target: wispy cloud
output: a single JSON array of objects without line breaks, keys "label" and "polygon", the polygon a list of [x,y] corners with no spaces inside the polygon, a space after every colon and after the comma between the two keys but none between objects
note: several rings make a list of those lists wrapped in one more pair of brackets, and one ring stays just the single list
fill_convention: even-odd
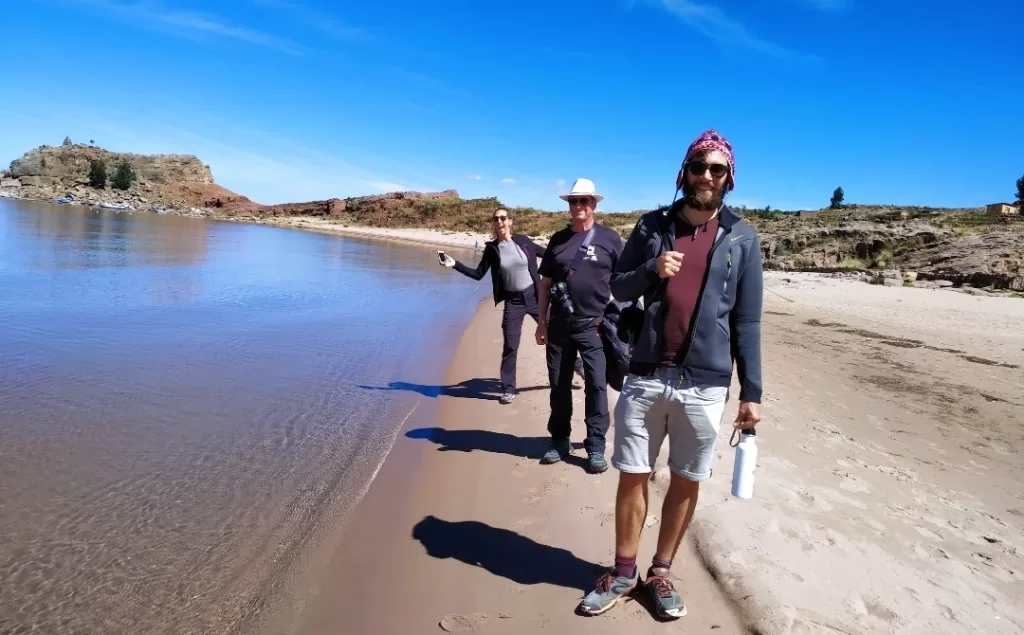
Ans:
[{"label": "wispy cloud", "polygon": [[[671,12],[677,19],[702,33],[722,47],[738,47],[776,58],[790,60],[809,62],[819,64],[824,61],[819,57],[806,55],[755,35],[742,23],[730,17],[717,7],[689,0],[639,0],[647,4],[656,4]],[[816,0],[819,4],[837,0]]]},{"label": "wispy cloud", "polygon": [[513,185],[518,183],[518,180],[514,178],[508,177],[501,179],[501,183],[506,184]]},{"label": "wispy cloud", "polygon": [[280,51],[289,55],[302,55],[302,49],[299,45],[288,40],[257,29],[235,25],[223,17],[211,14],[176,10],[168,8],[158,1],[141,0],[137,2],[116,2],[112,0],[64,0],[68,3],[93,7],[105,15],[134,23],[147,28],[153,28],[194,39],[204,36],[210,36],[236,40],[263,47]]},{"label": "wispy cloud", "polygon": [[477,174],[473,174],[469,175],[466,175],[466,178],[472,180],[478,181],[482,180],[482,176]]},{"label": "wispy cloud", "polygon": [[285,19],[291,19],[318,30],[332,37],[349,40],[369,38],[369,34],[361,28],[345,24],[329,14],[319,11],[299,2],[295,2],[288,0],[250,0],[254,5],[275,10],[277,15]]}]

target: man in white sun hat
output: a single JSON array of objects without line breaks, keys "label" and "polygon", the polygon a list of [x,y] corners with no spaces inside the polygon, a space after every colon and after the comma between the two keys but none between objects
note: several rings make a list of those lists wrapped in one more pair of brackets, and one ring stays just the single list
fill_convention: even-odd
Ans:
[{"label": "man in white sun hat", "polygon": [[623,248],[622,240],[615,231],[594,221],[594,211],[604,197],[596,192],[594,183],[589,179],[577,178],[568,194],[559,195],[569,204],[571,224],[551,237],[539,268],[540,286],[538,293],[540,317],[536,333],[537,343],[546,347],[550,389],[550,412],[548,430],[551,436],[551,447],[541,460],[543,464],[557,463],[570,455],[572,450],[570,439],[573,404],[571,391],[574,363],[577,353],[583,360],[585,392],[585,423],[587,431],[584,447],[588,454],[587,470],[599,474],[609,469],[605,457],[605,437],[610,425],[607,396],[606,357],[599,328],[611,297],[610,278]]}]

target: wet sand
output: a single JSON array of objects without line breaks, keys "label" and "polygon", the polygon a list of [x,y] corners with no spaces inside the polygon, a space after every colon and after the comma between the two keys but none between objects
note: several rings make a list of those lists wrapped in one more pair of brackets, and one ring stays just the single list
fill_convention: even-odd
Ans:
[{"label": "wet sand", "polygon": [[[501,344],[501,311],[485,300],[462,339],[438,396],[437,420],[407,427],[353,518],[328,568],[329,578],[314,602],[299,632],[403,633],[466,632],[521,634],[581,632],[602,633],[691,632],[739,633],[743,631],[729,604],[689,545],[675,572],[685,592],[691,614],[676,624],[658,623],[643,605],[633,601],[598,619],[575,615],[580,598],[614,557],[614,471],[592,476],[583,470],[582,390],[576,390],[573,438],[577,445],[575,461],[543,467],[537,461],[546,448],[547,381],[542,348],[530,343],[527,327],[520,353],[520,395],[512,406],[499,405],[495,380]],[[651,518],[652,528],[644,534],[640,556],[647,561],[653,554],[657,518]]]},{"label": "wet sand", "polygon": [[[631,632],[802,633],[1018,633],[1024,630],[1024,496],[1022,492],[1024,433],[1019,387],[1024,384],[1024,301],[1012,298],[979,298],[949,291],[880,287],[818,276],[768,273],[764,329],[765,419],[759,430],[760,458],[754,499],[745,502],[729,496],[733,454],[727,443],[736,402],[728,406],[713,479],[706,485],[676,572],[691,614],[675,623],[657,623],[639,602],[630,602],[599,618],[580,618],[572,612],[599,567],[612,562],[615,471],[591,477],[577,463],[541,467],[536,460],[544,448],[547,405],[542,350],[524,341],[520,363],[524,393],[506,408],[479,393],[473,379],[493,377],[500,348],[499,311],[484,303],[463,338],[439,396],[438,420],[427,428],[406,429],[327,567],[329,578],[297,633],[318,633],[342,627],[352,632],[417,633]],[[661,497],[654,494],[640,560],[651,558]],[[574,441],[582,441],[579,411],[574,418]],[[664,482],[664,466],[653,477],[656,486]]]}]

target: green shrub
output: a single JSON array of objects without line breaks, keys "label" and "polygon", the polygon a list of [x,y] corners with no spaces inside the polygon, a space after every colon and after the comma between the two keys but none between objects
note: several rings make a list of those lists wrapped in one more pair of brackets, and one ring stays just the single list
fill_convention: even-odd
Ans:
[{"label": "green shrub", "polygon": [[90,160],[89,185],[94,188],[100,189],[105,188],[107,180],[106,165],[104,161],[97,159]]},{"label": "green shrub", "polygon": [[117,167],[115,174],[111,182],[112,187],[122,190],[128,190],[137,178],[135,173],[129,163],[124,159]]}]

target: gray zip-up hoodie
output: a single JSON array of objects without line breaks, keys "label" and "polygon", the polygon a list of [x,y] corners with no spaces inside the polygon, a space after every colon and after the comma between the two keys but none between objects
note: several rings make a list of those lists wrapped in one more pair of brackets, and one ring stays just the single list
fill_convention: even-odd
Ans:
[{"label": "gray zip-up hoodie", "polygon": [[[763,297],[763,275],[760,243],[756,231],[724,205],[719,215],[719,228],[689,333],[676,360],[683,377],[706,385],[729,386],[735,361],[740,383],[740,400],[759,403],[762,397],[760,332]],[[657,258],[674,245],[676,212],[675,207],[660,209],[644,214],[637,223],[627,241],[611,279],[611,291],[619,302],[632,302],[643,297],[644,303],[643,326],[635,336],[630,368],[630,374],[648,375],[658,366],[663,343],[665,281],[657,274]]]}]

